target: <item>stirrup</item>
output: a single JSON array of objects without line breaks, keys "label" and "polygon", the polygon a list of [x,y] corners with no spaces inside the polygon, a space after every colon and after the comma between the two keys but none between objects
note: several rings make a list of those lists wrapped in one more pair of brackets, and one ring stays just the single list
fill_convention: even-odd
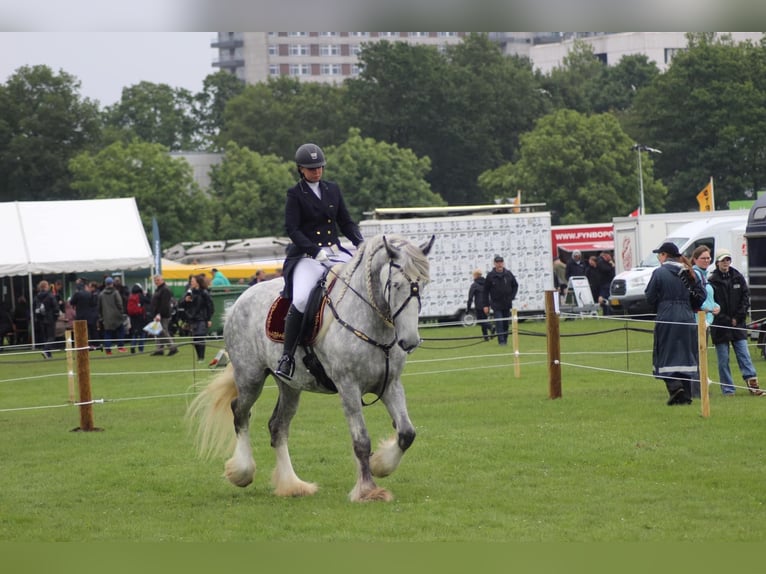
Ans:
[{"label": "stirrup", "polygon": [[295,365],[294,359],[291,355],[283,354],[280,360],[275,374],[288,380],[291,380],[293,377]]}]

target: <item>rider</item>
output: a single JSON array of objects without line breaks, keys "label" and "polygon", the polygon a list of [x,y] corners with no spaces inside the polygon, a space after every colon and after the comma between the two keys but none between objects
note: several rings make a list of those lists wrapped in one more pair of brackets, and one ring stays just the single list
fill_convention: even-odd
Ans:
[{"label": "rider", "polygon": [[324,154],[320,147],[311,143],[305,143],[297,149],[295,156],[298,172],[301,178],[297,185],[288,190],[285,211],[285,229],[292,242],[287,250],[283,273],[285,281],[283,297],[293,300],[285,319],[284,350],[275,374],[290,380],[294,372],[294,354],[299,341],[304,312],[311,292],[330,264],[347,261],[352,257],[350,253],[339,244],[338,229],[357,247],[363,240],[359,228],[351,218],[337,183],[322,180],[323,170],[326,163]]}]

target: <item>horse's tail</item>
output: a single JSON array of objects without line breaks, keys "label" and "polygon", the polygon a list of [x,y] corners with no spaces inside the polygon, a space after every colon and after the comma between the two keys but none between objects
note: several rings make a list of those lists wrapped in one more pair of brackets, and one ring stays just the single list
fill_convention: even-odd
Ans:
[{"label": "horse's tail", "polygon": [[187,421],[191,424],[195,443],[199,456],[206,458],[224,453],[232,449],[236,438],[233,425],[233,414],[231,408],[231,403],[237,396],[237,391],[235,383],[232,364],[228,364],[225,369],[214,378],[209,385],[204,388],[190,404],[186,414]]}]

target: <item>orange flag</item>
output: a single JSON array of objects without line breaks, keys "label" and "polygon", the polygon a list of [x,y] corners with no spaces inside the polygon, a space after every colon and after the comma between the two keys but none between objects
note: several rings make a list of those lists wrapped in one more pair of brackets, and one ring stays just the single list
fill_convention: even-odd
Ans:
[{"label": "orange flag", "polygon": [[714,211],[713,181],[712,176],[709,182],[696,196],[699,205],[700,211]]}]

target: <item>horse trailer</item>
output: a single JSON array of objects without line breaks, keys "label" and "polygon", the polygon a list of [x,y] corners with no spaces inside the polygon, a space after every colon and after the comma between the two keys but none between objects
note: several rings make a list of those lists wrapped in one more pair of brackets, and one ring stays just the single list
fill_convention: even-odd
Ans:
[{"label": "horse trailer", "polygon": [[381,234],[399,234],[417,243],[423,243],[433,236],[437,237],[429,257],[431,279],[422,297],[421,320],[446,320],[461,321],[464,316],[473,271],[478,268],[485,274],[492,269],[494,254],[504,256],[506,266],[515,276],[519,284],[519,289],[513,305],[520,315],[541,314],[545,308],[545,290],[553,290],[553,271],[551,247],[551,218],[549,212],[515,212],[513,205],[487,205],[446,207],[379,209],[372,212],[372,218],[360,221],[360,229],[365,237]]}]

